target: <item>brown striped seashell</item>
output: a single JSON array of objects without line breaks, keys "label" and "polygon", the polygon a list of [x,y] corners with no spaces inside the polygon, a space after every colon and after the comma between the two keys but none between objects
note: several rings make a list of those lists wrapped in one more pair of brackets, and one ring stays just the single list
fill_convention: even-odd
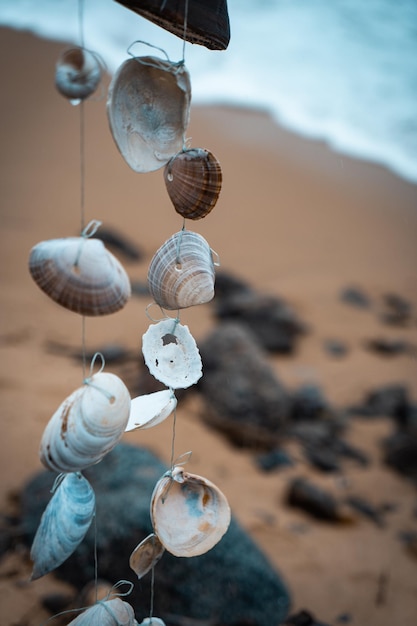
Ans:
[{"label": "brown striped seashell", "polygon": [[148,271],[148,284],[150,292],[156,303],[161,307],[168,310],[176,310],[210,302],[214,296],[215,273],[212,252],[208,243],[202,236],[192,231],[182,230],[171,236],[157,251],[152,258]]},{"label": "brown striped seashell", "polygon": [[214,155],[205,149],[193,148],[181,152],[174,156],[165,166],[164,177],[167,190],[176,211],[185,218],[195,220],[203,218],[214,208],[220,193],[222,182],[222,173],[220,164]]},{"label": "brown striped seashell", "polygon": [[96,54],[81,47],[74,47],[63,51],[58,60],[56,65],[55,78],[55,85],[58,91],[65,97],[71,100],[83,100],[92,94],[96,89],[101,79],[102,73],[102,66],[99,59]]},{"label": "brown striped seashell", "polygon": [[226,498],[218,487],[205,478],[185,472],[183,467],[176,466],[173,470],[166,473],[155,485],[151,501],[151,515],[154,531],[167,551],[176,556],[183,557],[197,556],[206,553],[218,543],[229,527],[231,516],[230,508]]},{"label": "brown striped seashell", "polygon": [[139,580],[146,575],[157,563],[163,555],[165,549],[157,536],[153,533],[152,533],[139,543],[131,554],[129,561],[130,568],[137,574]]},{"label": "brown striped seashell", "polygon": [[121,264],[105,247],[102,241],[98,239],[83,237],[72,237],[42,241],[32,248],[29,260],[29,270],[34,280],[43,291],[56,302],[62,306],[74,312],[88,316],[97,316],[109,314],[117,311],[125,305],[131,294],[131,289],[129,277]]},{"label": "brown striped seashell", "polygon": [[175,63],[150,56],[129,58],[117,70],[110,84],[107,105],[108,120],[113,138],[124,160],[136,172],[149,172],[161,168],[183,147],[185,131],[188,125],[191,96],[191,86],[189,74],[183,63]]},{"label": "brown striped seashell", "polygon": [[116,0],[121,4],[177,36],[191,43],[202,45],[211,50],[226,50],[230,40],[230,26],[226,0],[189,0],[188,7],[186,0],[167,0],[163,2],[157,2],[153,0]]}]

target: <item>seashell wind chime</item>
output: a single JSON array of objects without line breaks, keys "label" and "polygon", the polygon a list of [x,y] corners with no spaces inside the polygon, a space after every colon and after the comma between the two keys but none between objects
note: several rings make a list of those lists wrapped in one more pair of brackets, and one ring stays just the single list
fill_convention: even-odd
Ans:
[{"label": "seashell wind chime", "polygon": [[[134,56],[123,63],[113,76],[108,92],[107,111],[110,130],[119,151],[128,166],[136,172],[146,173],[164,167],[164,179],[168,195],[176,211],[183,219],[182,229],[171,236],[154,254],[148,269],[148,286],[153,299],[163,312],[163,319],[151,324],[142,339],[142,353],[150,373],[165,385],[167,389],[132,399],[123,381],[114,374],[104,372],[104,357],[95,354],[90,370],[81,387],[69,394],[49,420],[41,439],[40,458],[45,467],[58,473],[51,499],[42,516],[31,550],[34,580],[52,571],[66,560],[83,540],[95,514],[95,492],[81,472],[99,461],[120,441],[125,432],[154,427],[176,412],[175,390],[191,387],[202,377],[202,364],[197,345],[187,326],[180,324],[179,310],[209,302],[214,295],[216,257],[203,236],[185,228],[185,219],[198,220],[208,215],[215,205],[221,191],[222,175],[220,164],[212,153],[202,148],[186,148],[184,137],[190,119],[191,83],[184,61],[176,63],[153,56]],[[175,556],[190,557],[203,554],[216,545],[228,529],[231,515],[227,499],[218,487],[205,478],[186,472],[183,466],[172,461],[172,466],[155,485],[150,504],[150,514],[153,530],[132,552],[129,563],[139,580],[154,568],[166,550]],[[131,294],[129,279],[122,265],[94,235],[101,222],[93,221],[77,236],[40,242],[30,251],[29,270],[38,287],[61,306],[82,316],[101,316],[116,312],[125,306]],[[58,91],[74,104],[88,98],[98,86],[103,71],[97,55],[81,46],[65,51],[57,61],[55,83]],[[137,625],[131,606],[118,597],[96,604],[74,619],[70,624]],[[173,17],[171,2],[164,3],[168,11],[165,16],[150,16],[141,10],[147,3],[121,2],[147,18],[178,34],[181,20],[184,40],[193,36],[195,14],[191,12]],[[202,41],[195,41],[210,48],[227,47],[229,33],[224,34],[220,47],[218,26],[214,35],[207,28]],[[161,618],[153,617],[152,613],[141,625],[165,626]],[[225,2],[215,2],[214,11],[224,14]],[[93,373],[98,357],[102,359],[100,371]],[[183,465],[191,454],[180,456]],[[177,311],[175,319],[164,311]],[[183,27],[188,14],[188,31]]]}]

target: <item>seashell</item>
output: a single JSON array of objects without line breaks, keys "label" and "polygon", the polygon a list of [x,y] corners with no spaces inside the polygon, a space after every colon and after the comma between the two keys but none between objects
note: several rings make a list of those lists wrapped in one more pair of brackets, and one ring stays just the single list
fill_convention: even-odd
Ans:
[{"label": "seashell", "polygon": [[220,193],[222,181],[222,172],[219,162],[211,152],[200,148],[195,148],[181,151],[169,161],[165,167],[164,176],[167,191],[176,211],[185,218],[196,220],[203,218],[214,208]]},{"label": "seashell", "polygon": [[152,617],[145,618],[143,621],[138,624],[138,626],[166,626],[164,621],[162,619],[158,618],[152,616]]},{"label": "seashell", "polygon": [[109,314],[117,311],[125,305],[130,296],[131,292],[129,277],[120,262],[107,250],[101,240],[95,238],[79,237],[71,237],[44,241],[39,243],[32,248],[29,260],[29,269],[32,277],[41,289],[58,304],[74,312],[88,316],[96,316]]},{"label": "seashell", "polygon": [[191,231],[183,230],[171,236],[157,251],[152,258],[148,271],[148,286],[151,294],[157,304],[164,309],[177,310],[209,302],[214,296],[215,271],[211,250],[206,240],[200,235]]},{"label": "seashell", "polygon": [[128,603],[123,601],[119,598],[115,598],[105,601],[101,601],[86,610],[80,615],[70,622],[67,626],[136,626],[137,624],[133,609]]},{"label": "seashell", "polygon": [[118,68],[110,84],[107,103],[107,111],[110,128],[113,138],[122,156],[130,167],[137,172],[150,172],[162,167],[183,147],[185,131],[188,125],[191,96],[191,86],[189,74],[184,65],[150,56],[130,58]]},{"label": "seashell", "polygon": [[196,343],[187,326],[182,325],[175,320],[168,318],[150,326],[142,338],[142,350],[146,364],[154,377],[172,389],[187,388],[197,382],[202,377],[202,363]]},{"label": "seashell", "polygon": [[[228,46],[230,39],[230,28],[227,4],[227,0],[205,0],[185,2],[178,2],[178,0],[169,0],[159,3],[154,0],[116,0],[121,4],[177,36],[191,43],[202,45],[211,50],[225,50]],[[185,7],[189,8],[186,14]]]},{"label": "seashell", "polygon": [[66,560],[75,550],[83,539],[89,528],[95,512],[95,497],[94,492],[88,481],[79,473],[70,473],[63,478],[46,508],[43,514],[31,548],[31,559],[35,562],[31,579],[35,580],[52,571]]},{"label": "seashell", "polygon": [[130,411],[130,394],[122,380],[114,374],[99,372],[94,375],[81,387],[72,393],[60,406],[51,418],[44,431],[40,447],[41,462],[49,469],[59,472],[69,472],[80,471],[98,462],[118,443],[125,431]]},{"label": "seashell", "polygon": [[177,400],[171,389],[155,392],[137,397],[131,400],[130,415],[125,431],[127,432],[136,429],[145,429],[155,426],[165,420],[172,412],[176,408]]},{"label": "seashell", "polygon": [[55,85],[58,91],[65,97],[71,100],[83,100],[92,94],[96,89],[101,79],[102,73],[102,67],[97,55],[92,52],[80,47],[74,47],[63,51],[58,60],[56,65],[55,78]]},{"label": "seashell", "polygon": [[157,563],[163,555],[165,549],[157,536],[153,532],[141,542],[137,546],[132,553],[129,560],[129,564],[131,568],[137,575],[139,579],[146,575]]},{"label": "seashell", "polygon": [[208,551],[217,544],[228,528],[231,517],[230,508],[226,498],[219,488],[205,478],[185,472],[183,467],[177,466],[172,471],[164,475],[156,484],[151,498],[151,518],[155,532],[166,549],[174,555],[188,557],[200,555]]}]

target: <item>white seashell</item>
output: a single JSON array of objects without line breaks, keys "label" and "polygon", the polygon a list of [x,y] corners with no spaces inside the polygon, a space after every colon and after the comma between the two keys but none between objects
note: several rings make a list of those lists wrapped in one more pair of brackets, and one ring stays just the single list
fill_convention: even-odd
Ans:
[{"label": "white seashell", "polygon": [[88,481],[81,474],[70,473],[65,476],[54,493],[43,514],[31,548],[31,558],[34,564],[31,580],[40,578],[60,565],[74,552],[83,539],[89,528],[95,512],[95,497],[94,492]]},{"label": "white seashell", "polygon": [[107,111],[111,132],[118,149],[128,165],[136,172],[147,172],[159,169],[166,164],[171,157],[183,148],[185,130],[188,126],[191,95],[191,86],[189,74],[184,65],[149,56],[128,59],[118,68],[110,84],[107,105]]},{"label": "white seashell", "polygon": [[226,498],[219,488],[205,478],[185,472],[183,467],[177,466],[158,481],[154,489],[151,501],[151,515],[154,531],[166,549],[175,556],[190,557],[200,555],[208,551],[216,545],[227,530],[230,523],[231,515],[230,508]]},{"label": "white seashell", "polygon": [[98,463],[119,441],[124,433],[129,416],[130,408],[130,394],[122,380],[115,375],[110,373],[99,372],[91,377],[88,382],[71,394],[60,406],[51,418],[45,429],[41,442],[40,455],[42,463],[49,469],[60,472],[80,471],[91,465]]},{"label": "white seashell", "polygon": [[178,321],[168,318],[150,326],[142,338],[142,350],[146,364],[154,377],[172,389],[187,388],[197,382],[202,377],[202,361],[196,343],[187,326],[181,325]]},{"label": "white seashell", "polygon": [[57,89],[62,95],[71,100],[83,100],[92,94],[96,89],[101,79],[102,73],[102,67],[97,55],[92,52],[80,47],[74,47],[63,51],[58,60],[56,65],[55,78],[55,85]]},{"label": "white seashell", "polygon": [[138,624],[138,626],[166,626],[165,623],[162,619],[154,617],[148,617]]},{"label": "white seashell", "polygon": [[142,541],[139,543],[132,553],[129,560],[129,564],[131,568],[137,575],[139,579],[146,575],[157,563],[163,555],[165,549],[157,536],[153,532]]},{"label": "white seashell", "polygon": [[112,313],[122,308],[126,303],[131,293],[131,288],[129,278],[120,262],[105,247],[102,241],[98,239],[83,237],[71,237],[41,242],[32,248],[29,260],[29,269],[33,278],[40,288],[57,303],[74,312],[89,316],[96,316]]},{"label": "white seashell", "polygon": [[148,284],[150,292],[156,303],[164,309],[175,310],[209,302],[214,296],[215,270],[210,246],[202,236],[192,231],[182,230],[171,236],[157,251],[151,261],[148,272]]},{"label": "white seashell", "polygon": [[68,626],[136,626],[137,624],[133,609],[128,603],[123,601],[119,598],[114,598],[103,602],[102,601],[89,608],[69,623]]},{"label": "white seashell", "polygon": [[129,419],[126,428],[126,432],[136,429],[145,429],[155,426],[165,420],[172,412],[176,408],[177,400],[175,396],[171,390],[160,391],[140,396],[131,400],[131,405]]}]

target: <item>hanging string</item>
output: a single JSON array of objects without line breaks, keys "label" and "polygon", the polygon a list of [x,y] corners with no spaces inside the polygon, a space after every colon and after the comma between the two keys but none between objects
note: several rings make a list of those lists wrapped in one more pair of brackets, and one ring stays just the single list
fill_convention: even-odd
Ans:
[{"label": "hanging string", "polygon": [[185,13],[184,17],[183,34],[183,41],[182,58],[182,62],[185,63],[185,52],[186,38],[187,28],[188,12],[188,8],[189,0],[185,0],[185,9],[184,13]]},{"label": "hanging string", "polygon": [[176,426],[176,418],[177,416],[176,407],[174,408],[173,423],[172,433],[171,448],[171,457],[170,464],[171,470],[172,470],[174,466],[175,450],[175,446]]}]

